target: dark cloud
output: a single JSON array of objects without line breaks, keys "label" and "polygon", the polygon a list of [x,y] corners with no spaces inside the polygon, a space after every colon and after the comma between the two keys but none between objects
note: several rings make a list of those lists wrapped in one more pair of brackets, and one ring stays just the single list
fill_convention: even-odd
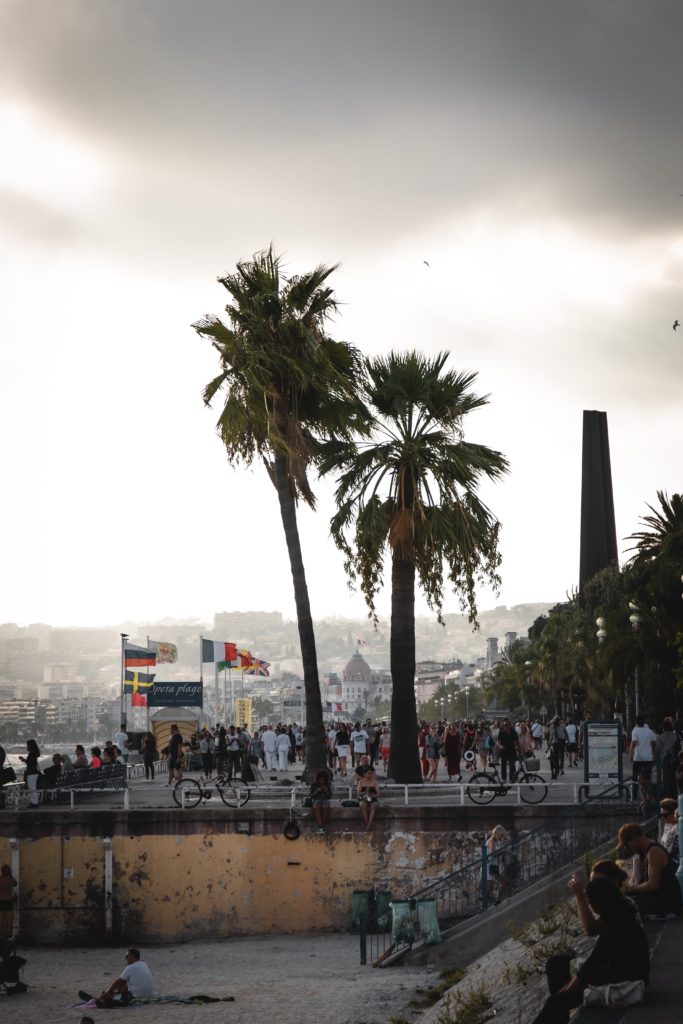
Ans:
[{"label": "dark cloud", "polygon": [[683,191],[678,108],[683,84],[679,53],[683,8],[672,0],[645,4],[623,0],[522,0],[479,3],[395,0],[337,3],[308,0],[288,2],[203,0],[190,4],[176,0],[61,0],[35,0],[30,4],[5,4],[4,78],[49,104],[78,127],[148,161],[164,193],[164,178],[185,167],[185,190],[222,185],[228,205],[231,193],[272,204],[274,191],[289,201],[299,223],[306,208],[311,223],[344,233],[354,218],[370,233],[400,225],[402,230],[478,203],[500,204],[527,215],[534,210],[596,221],[615,232],[679,226],[681,211],[676,192]]}]

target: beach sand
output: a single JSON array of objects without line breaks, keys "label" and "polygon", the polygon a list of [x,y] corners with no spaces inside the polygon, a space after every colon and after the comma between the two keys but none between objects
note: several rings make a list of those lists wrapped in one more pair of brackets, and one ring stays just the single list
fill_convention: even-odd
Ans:
[{"label": "beach sand", "polygon": [[188,1024],[193,1021],[210,1024],[252,1024],[256,1021],[293,1024],[308,1020],[321,1020],[328,1024],[387,1024],[390,1015],[402,1015],[417,986],[428,985],[438,973],[428,968],[403,967],[380,969],[360,966],[358,936],[333,934],[313,936],[250,937],[217,942],[199,942],[173,946],[141,947],[142,957],[151,968],[159,994],[234,996],[235,1002],[196,1006],[165,1004],[118,1010],[82,1010],[66,1004],[76,1003],[79,988],[98,994],[119,974],[125,964],[121,947],[95,948],[23,948],[18,951],[28,960],[22,978],[30,986],[27,994],[8,998],[0,995],[0,1018],[11,1024],[77,1024],[86,1011],[96,1022],[126,1020],[141,1024]]}]

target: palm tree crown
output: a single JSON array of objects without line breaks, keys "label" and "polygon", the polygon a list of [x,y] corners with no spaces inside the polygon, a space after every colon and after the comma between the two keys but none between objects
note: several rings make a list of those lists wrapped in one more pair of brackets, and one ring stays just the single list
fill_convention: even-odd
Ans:
[{"label": "palm tree crown", "polygon": [[463,419],[467,413],[487,404],[488,396],[477,396],[469,389],[478,375],[445,370],[447,352],[430,358],[418,352],[394,353],[368,361],[364,398],[374,412],[373,437],[350,443],[340,439],[325,446],[324,472],[342,466],[336,493],[338,511],[332,522],[332,535],[345,554],[347,572],[358,577],[362,591],[373,613],[375,598],[382,582],[382,563],[386,545],[402,559],[413,564],[430,605],[441,619],[445,563],[449,580],[473,622],[476,618],[475,585],[482,579],[498,584],[498,538],[500,526],[475,491],[482,477],[497,478],[508,469],[502,453],[464,440]]},{"label": "palm tree crown", "polygon": [[293,495],[314,507],[316,502],[306,475],[319,437],[348,436],[356,409],[355,382],[361,367],[360,355],[354,347],[331,338],[324,329],[338,306],[327,280],[336,267],[322,265],[307,274],[286,278],[282,271],[282,259],[270,248],[238,264],[235,272],[218,279],[231,297],[226,309],[227,323],[209,314],[193,325],[200,335],[210,338],[221,359],[221,372],[206,387],[202,396],[207,406],[223,387],[227,392],[217,427],[231,463],[248,463],[261,456],[273,479],[273,456],[282,454]]}]

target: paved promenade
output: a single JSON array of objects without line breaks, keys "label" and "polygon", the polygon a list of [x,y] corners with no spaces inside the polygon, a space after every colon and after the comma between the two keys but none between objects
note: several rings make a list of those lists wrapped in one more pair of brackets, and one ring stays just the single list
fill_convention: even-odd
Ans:
[{"label": "paved promenade", "polygon": [[[416,805],[423,807],[460,806],[472,808],[476,805],[468,798],[466,790],[471,773],[463,772],[463,785],[449,781],[442,767],[436,783],[410,786],[394,785],[384,779],[380,770],[381,804],[394,807]],[[122,810],[126,803],[131,810],[152,809],[177,809],[172,790],[167,784],[167,775],[158,773],[155,782],[149,782],[142,777],[129,779],[126,796],[122,790],[89,795],[84,799],[75,793],[74,806],[80,810],[109,808]],[[260,770],[256,782],[250,785],[250,807],[285,807],[289,805],[293,788],[297,787],[296,801],[299,805],[309,789],[302,780],[303,764],[289,765],[285,772]],[[569,806],[577,803],[578,791],[584,782],[583,767],[567,768],[564,775],[555,781],[551,780],[547,760],[543,754],[539,773],[548,784],[548,794],[541,806]],[[354,777],[350,773],[345,780],[336,775],[333,784],[333,804],[355,795]],[[515,786],[504,796],[498,796],[487,806],[496,807],[531,806],[521,799]],[[208,806],[219,808],[224,806],[214,786]],[[39,809],[45,813],[63,808],[64,803],[52,805],[48,802]],[[624,766],[624,777],[628,778],[631,766],[626,762]],[[199,779],[201,773],[189,772],[187,777]]]}]

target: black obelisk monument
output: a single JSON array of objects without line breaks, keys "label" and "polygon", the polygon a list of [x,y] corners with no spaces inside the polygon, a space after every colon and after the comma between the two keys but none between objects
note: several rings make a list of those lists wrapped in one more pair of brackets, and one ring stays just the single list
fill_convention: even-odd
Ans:
[{"label": "black obelisk monument", "polygon": [[581,594],[587,580],[610,564],[618,561],[607,418],[606,412],[583,410],[582,480],[579,590]]}]

